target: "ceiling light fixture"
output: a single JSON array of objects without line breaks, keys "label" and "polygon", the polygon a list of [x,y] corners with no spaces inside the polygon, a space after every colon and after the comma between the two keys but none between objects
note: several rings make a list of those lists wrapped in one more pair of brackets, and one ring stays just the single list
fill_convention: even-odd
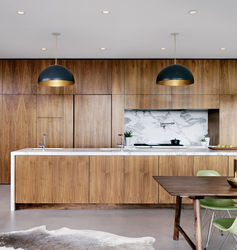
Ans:
[{"label": "ceiling light fixture", "polygon": [[48,49],[46,48],[41,48],[42,51],[46,51]]},{"label": "ceiling light fixture", "polygon": [[106,50],[106,48],[100,48],[100,50]]},{"label": "ceiling light fixture", "polygon": [[105,10],[101,12],[104,14],[109,14],[111,12],[109,10]]},{"label": "ceiling light fixture", "polygon": [[159,49],[162,50],[162,51],[167,49],[164,47],[163,47]]},{"label": "ceiling light fixture", "polygon": [[198,12],[195,10],[191,10],[187,13],[192,14],[196,14]]},{"label": "ceiling light fixture", "polygon": [[156,83],[160,85],[171,86],[178,86],[189,85],[194,83],[194,79],[192,74],[189,70],[189,69],[182,65],[176,64],[176,35],[180,34],[178,33],[173,33],[170,35],[174,35],[174,64],[168,66],[161,70],[157,77],[156,82]]},{"label": "ceiling light fixture", "polygon": [[17,14],[22,15],[26,14],[25,13],[24,11],[17,11]]},{"label": "ceiling light fixture", "polygon": [[220,50],[224,51],[225,50],[227,49],[225,48],[220,48]]},{"label": "ceiling light fixture", "polygon": [[40,74],[38,78],[38,84],[43,86],[54,87],[61,87],[73,85],[75,82],[74,78],[72,74],[66,67],[59,65],[57,65],[57,36],[61,34],[59,33],[53,33],[51,34],[56,36],[56,41],[55,60],[55,65],[48,66],[48,67],[43,70]]}]

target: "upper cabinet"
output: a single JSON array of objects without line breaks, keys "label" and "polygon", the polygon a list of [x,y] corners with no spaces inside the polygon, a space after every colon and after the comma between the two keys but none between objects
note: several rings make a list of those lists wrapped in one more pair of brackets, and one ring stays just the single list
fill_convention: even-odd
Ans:
[{"label": "upper cabinet", "polygon": [[220,60],[220,94],[237,94],[237,60]]},{"label": "upper cabinet", "polygon": [[172,88],[172,94],[219,94],[219,60],[178,60],[177,63],[187,67],[193,74],[194,78],[194,84],[185,86],[173,87]]},{"label": "upper cabinet", "polygon": [[0,94],[2,94],[2,78],[3,74],[2,67],[2,60],[0,60]]},{"label": "upper cabinet", "polygon": [[171,87],[164,86],[160,86],[156,84],[156,79],[159,72],[165,67],[171,64],[172,60],[126,60],[125,63],[125,94],[171,94]]},{"label": "upper cabinet", "polygon": [[74,75],[75,81],[74,90],[74,94],[111,94],[111,60],[75,60],[74,63]]}]

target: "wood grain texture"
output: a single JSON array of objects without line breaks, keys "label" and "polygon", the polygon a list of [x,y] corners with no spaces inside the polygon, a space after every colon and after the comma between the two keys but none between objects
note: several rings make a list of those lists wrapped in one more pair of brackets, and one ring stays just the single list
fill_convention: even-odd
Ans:
[{"label": "wood grain texture", "polygon": [[90,203],[115,203],[119,204],[124,202],[124,171],[123,156],[90,156]]},{"label": "wood grain texture", "polygon": [[171,100],[171,95],[125,95],[125,109],[171,109],[171,104],[172,98]]},{"label": "wood grain texture", "polygon": [[53,163],[54,166],[53,171],[53,203],[88,203],[89,199],[89,156],[53,156]]},{"label": "wood grain texture", "polygon": [[115,148],[117,147],[117,144],[121,144],[121,137],[118,136],[118,134],[123,134],[124,132],[124,95],[112,95],[112,147]]},{"label": "wood grain texture", "polygon": [[220,94],[237,94],[237,60],[220,60]]},{"label": "wood grain texture", "polygon": [[235,148],[237,145],[237,137],[235,136],[237,132],[237,125],[236,127],[237,119],[236,107],[237,105],[237,95],[220,95],[220,111],[219,109],[220,121],[219,125],[220,127],[220,139],[219,143],[224,145],[229,144],[227,145],[232,144]]},{"label": "wood grain texture", "polygon": [[66,148],[73,148],[73,141],[74,131],[73,118],[74,120],[73,113],[73,108],[74,110],[73,104],[74,106],[73,100],[73,96],[71,95],[64,95],[64,115],[63,119],[64,127],[64,131],[63,135],[64,139],[63,138],[64,143],[63,147]]},{"label": "wood grain texture", "polygon": [[160,86],[156,84],[156,79],[159,72],[165,67],[171,64],[171,60],[126,60],[125,63],[125,94],[171,94],[171,87],[164,86]]},{"label": "wood grain texture", "polygon": [[74,94],[111,94],[112,89],[111,86],[111,61],[109,60],[75,60],[74,63],[74,70],[75,74],[74,75],[75,81],[74,90]]},{"label": "wood grain texture", "polygon": [[218,172],[219,172],[219,174],[223,176],[227,176],[229,175],[228,160],[228,156],[194,156],[194,176],[196,176],[198,171],[201,170],[214,170]]},{"label": "wood grain texture", "polygon": [[2,179],[2,183],[10,183],[10,152],[16,150],[24,148],[31,148],[36,147],[36,95],[3,95],[3,138],[2,142],[4,146],[3,149],[3,158]]},{"label": "wood grain texture", "polygon": [[172,95],[172,109],[219,109],[219,95],[193,95],[189,94],[191,95]]},{"label": "wood grain texture", "polygon": [[237,160],[237,156],[229,156],[229,158],[228,156],[229,160],[228,164],[229,162],[229,167],[228,176],[233,177],[235,176],[234,172],[235,174],[234,165],[234,160]]},{"label": "wood grain texture", "polygon": [[2,68],[3,66],[3,76],[2,80],[3,86],[3,94],[36,94],[37,88],[37,81],[38,77],[37,72],[37,60],[3,60],[2,63],[3,63]]},{"label": "wood grain texture", "polygon": [[[159,156],[159,176],[193,176],[193,156]],[[159,187],[159,203],[164,204],[170,203],[174,203],[176,202],[175,197],[170,195],[160,186]],[[183,197],[182,203],[186,203],[190,204],[193,202],[188,198]]]},{"label": "wood grain texture", "polygon": [[210,134],[210,145],[218,145],[220,140],[219,139],[219,122],[220,118],[219,114],[219,110],[215,109],[213,110],[208,110],[208,134]]},{"label": "wood grain texture", "polygon": [[64,115],[64,95],[37,95],[37,117],[47,118],[60,117],[62,118]]},{"label": "wood grain texture", "polygon": [[194,78],[194,84],[185,86],[173,87],[172,88],[172,94],[216,94],[218,95],[220,91],[219,86],[219,60],[177,60],[177,64],[180,64],[187,67],[193,74]]},{"label": "wood grain texture", "polygon": [[158,203],[158,184],[154,181],[152,176],[158,176],[158,156],[125,156],[125,178],[124,199],[124,203],[132,203],[136,204],[137,203],[142,204],[146,203],[149,204],[153,204]]},{"label": "wood grain texture", "polygon": [[112,90],[112,94],[124,94],[125,92],[125,61],[123,60],[112,60],[111,63],[111,76]]},{"label": "wood grain texture", "polygon": [[[0,141],[3,142],[3,97],[4,96],[0,95],[0,118],[1,116],[0,123]],[[4,183],[2,181],[3,165],[3,143],[1,143],[0,148],[0,183]],[[9,153],[10,155],[10,152]]]},{"label": "wood grain texture", "polygon": [[75,95],[74,123],[74,147],[79,148],[90,148],[111,147],[111,95]]},{"label": "wood grain texture", "polygon": [[3,67],[2,64],[3,66],[3,62],[1,59],[0,62],[0,94],[4,93],[3,92]]},{"label": "wood grain texture", "polygon": [[52,156],[16,156],[15,181],[15,203],[52,203],[52,187],[53,165],[53,160]]}]

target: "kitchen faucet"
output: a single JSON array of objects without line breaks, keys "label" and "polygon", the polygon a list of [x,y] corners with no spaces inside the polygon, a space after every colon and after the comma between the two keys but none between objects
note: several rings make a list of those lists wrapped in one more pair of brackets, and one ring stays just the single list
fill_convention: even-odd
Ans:
[{"label": "kitchen faucet", "polygon": [[44,150],[45,148],[45,136],[48,134],[43,134],[43,144],[39,144],[38,146],[43,148]]},{"label": "kitchen faucet", "polygon": [[121,144],[117,144],[117,147],[120,147],[122,151],[124,146],[123,134],[118,134],[118,136],[121,136]]}]

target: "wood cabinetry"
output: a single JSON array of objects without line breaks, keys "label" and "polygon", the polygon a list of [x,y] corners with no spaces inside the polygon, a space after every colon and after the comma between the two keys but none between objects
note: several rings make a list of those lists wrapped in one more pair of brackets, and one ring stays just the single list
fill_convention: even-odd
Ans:
[{"label": "wood cabinetry", "polygon": [[124,182],[125,180],[124,193],[124,203],[143,204],[143,203],[150,204],[158,204],[158,184],[154,180],[152,176],[158,176],[158,156],[125,156],[125,161],[124,165],[125,169]]},{"label": "wood cabinetry", "polygon": [[4,61],[0,60],[0,94],[2,94],[2,85],[3,71],[3,67],[2,66],[3,62]]},{"label": "wood cabinetry", "polygon": [[120,95],[125,93],[125,61],[123,60],[112,60],[112,67],[111,71],[112,77],[111,75],[112,81],[112,94],[115,95]]},{"label": "wood cabinetry", "polygon": [[[193,176],[193,156],[159,156],[159,176]],[[177,197],[169,195],[160,185],[159,187],[159,203],[176,203],[175,198]],[[191,203],[190,199],[188,198],[183,198],[183,203]]]},{"label": "wood cabinetry", "polygon": [[90,203],[108,203],[110,204],[115,203],[119,204],[123,203],[124,199],[124,171],[123,156],[91,156],[90,159]]},{"label": "wood cabinetry", "polygon": [[15,191],[16,189],[15,200],[16,203],[88,203],[89,191],[88,187],[89,181],[89,157],[85,156],[70,156],[72,157],[64,156],[16,156],[15,181]]}]

